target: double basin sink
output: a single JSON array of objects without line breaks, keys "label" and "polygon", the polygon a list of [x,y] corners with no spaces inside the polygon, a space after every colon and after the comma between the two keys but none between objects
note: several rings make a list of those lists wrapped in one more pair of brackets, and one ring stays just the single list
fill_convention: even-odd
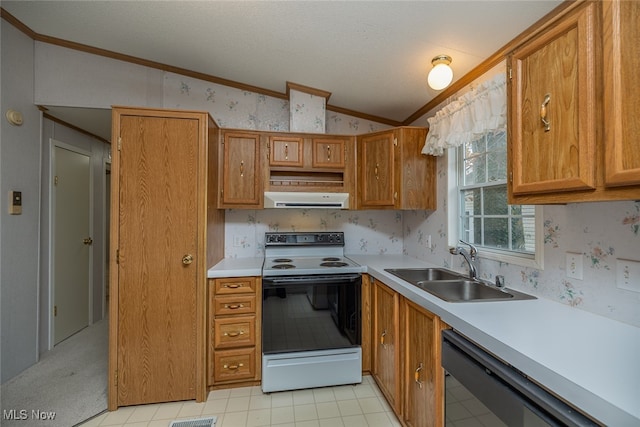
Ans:
[{"label": "double basin sink", "polygon": [[509,289],[498,288],[479,280],[473,280],[449,270],[438,268],[400,268],[398,269],[384,269],[388,272],[447,302],[472,302],[507,301],[531,299],[536,299],[533,296]]}]

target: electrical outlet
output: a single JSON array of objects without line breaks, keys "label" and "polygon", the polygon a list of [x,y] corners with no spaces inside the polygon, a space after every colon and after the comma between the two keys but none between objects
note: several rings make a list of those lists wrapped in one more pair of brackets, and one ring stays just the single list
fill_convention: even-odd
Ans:
[{"label": "electrical outlet", "polygon": [[638,292],[640,292],[640,261],[627,260],[623,259],[616,259],[616,284],[618,288]]},{"label": "electrical outlet", "polygon": [[566,255],[566,276],[570,278],[581,280],[583,279],[583,255],[579,253],[567,252]]},{"label": "electrical outlet", "polygon": [[432,248],[432,237],[431,235],[427,235],[426,244],[427,248],[430,249]]},{"label": "electrical outlet", "polygon": [[233,243],[234,247],[241,247],[242,245],[242,238],[243,237],[235,235],[233,239]]}]

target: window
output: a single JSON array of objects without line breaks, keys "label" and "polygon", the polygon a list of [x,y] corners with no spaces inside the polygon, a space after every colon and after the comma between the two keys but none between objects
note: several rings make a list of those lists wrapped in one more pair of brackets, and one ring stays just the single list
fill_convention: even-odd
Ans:
[{"label": "window", "polygon": [[473,141],[463,144],[457,148],[457,160],[455,166],[457,170],[457,229],[459,238],[484,249],[482,252],[486,257],[506,261],[514,262],[514,259],[536,260],[536,207],[527,205],[509,205],[507,201],[507,171],[506,130],[502,129],[488,133]]}]

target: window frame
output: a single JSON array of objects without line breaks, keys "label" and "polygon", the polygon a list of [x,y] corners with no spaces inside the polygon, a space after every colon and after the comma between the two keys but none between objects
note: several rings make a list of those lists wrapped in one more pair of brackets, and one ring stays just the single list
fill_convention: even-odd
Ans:
[{"label": "window frame", "polygon": [[[535,253],[530,254],[508,250],[503,250],[481,246],[479,248],[477,256],[482,259],[491,260],[540,270],[544,270],[544,220],[543,207],[536,204],[534,217],[535,219]],[[448,243],[450,247],[455,247],[460,239],[459,235],[461,227],[459,206],[460,196],[458,160],[458,147],[453,147],[448,149],[446,153],[447,169],[447,195]],[[502,181],[495,181],[497,185],[504,184]]]}]

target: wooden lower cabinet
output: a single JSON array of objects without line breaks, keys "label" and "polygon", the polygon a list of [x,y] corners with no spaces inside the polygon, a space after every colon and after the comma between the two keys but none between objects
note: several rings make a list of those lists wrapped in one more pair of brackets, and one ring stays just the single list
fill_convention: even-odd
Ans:
[{"label": "wooden lower cabinet", "polygon": [[261,308],[259,295],[261,294],[261,277],[238,277],[240,278],[209,279],[209,311],[208,384],[209,388],[236,386],[242,384],[254,384],[261,380]]},{"label": "wooden lower cabinet", "polygon": [[444,426],[444,371],[441,365],[441,331],[446,325],[434,314],[403,297],[398,293],[378,280],[372,280],[372,325],[371,329],[372,375],[383,394],[403,425],[410,427]]},{"label": "wooden lower cabinet", "polygon": [[372,345],[373,355],[372,374],[378,385],[388,402],[398,415],[401,409],[400,400],[400,356],[399,333],[400,324],[399,319],[399,294],[377,280],[374,280],[373,291],[373,310]]},{"label": "wooden lower cabinet", "polygon": [[403,398],[402,421],[406,426],[421,427],[443,426],[444,416],[444,401],[443,397],[444,383],[444,372],[441,366],[441,337],[442,323],[439,317],[403,297],[401,301],[402,326],[403,384]]}]

